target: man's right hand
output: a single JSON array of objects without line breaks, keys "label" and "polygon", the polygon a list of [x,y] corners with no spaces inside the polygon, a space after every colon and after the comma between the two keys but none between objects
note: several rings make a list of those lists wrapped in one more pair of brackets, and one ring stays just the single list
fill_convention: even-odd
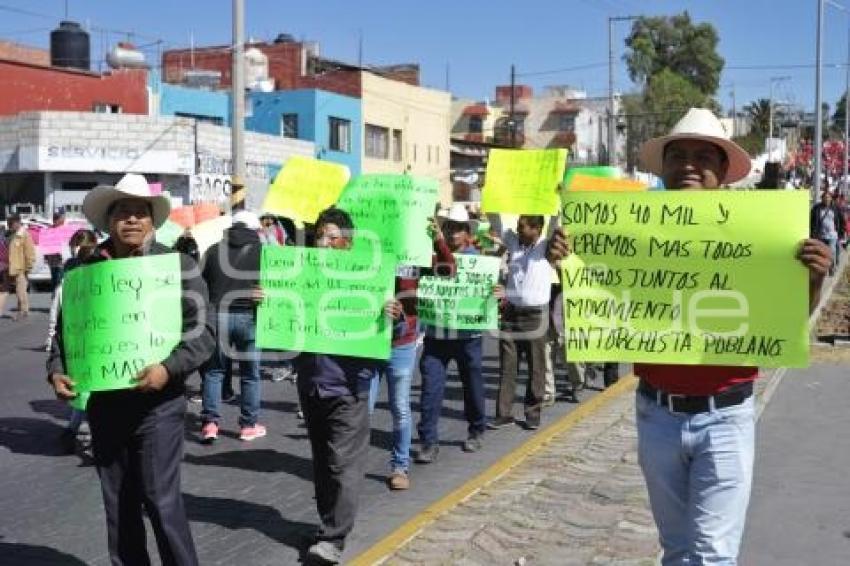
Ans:
[{"label": "man's right hand", "polygon": [[69,376],[57,373],[53,373],[50,380],[57,398],[63,400],[68,400],[73,399],[78,395],[73,391],[74,383]]}]

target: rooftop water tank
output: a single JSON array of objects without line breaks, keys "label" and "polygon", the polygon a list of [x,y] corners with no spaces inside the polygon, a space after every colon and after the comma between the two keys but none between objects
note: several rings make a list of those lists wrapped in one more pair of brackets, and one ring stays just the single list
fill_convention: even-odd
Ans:
[{"label": "rooftop water tank", "polygon": [[120,42],[107,53],[107,62],[112,69],[129,68],[147,68],[144,54],[129,43]]},{"label": "rooftop water tank", "polygon": [[88,71],[90,67],[90,45],[89,34],[81,28],[80,23],[69,21],[62,21],[57,29],[53,30],[50,35],[50,54],[52,66],[73,68]]}]

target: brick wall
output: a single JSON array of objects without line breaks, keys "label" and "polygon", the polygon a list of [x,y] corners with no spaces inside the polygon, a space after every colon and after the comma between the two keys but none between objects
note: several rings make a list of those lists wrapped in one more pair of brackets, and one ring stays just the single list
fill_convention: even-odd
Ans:
[{"label": "brick wall", "polygon": [[143,69],[118,70],[102,75],[86,71],[42,66],[0,59],[0,115],[11,115],[26,111],[57,110],[91,112],[95,103],[118,105],[124,114],[148,114],[147,80],[147,71]]}]

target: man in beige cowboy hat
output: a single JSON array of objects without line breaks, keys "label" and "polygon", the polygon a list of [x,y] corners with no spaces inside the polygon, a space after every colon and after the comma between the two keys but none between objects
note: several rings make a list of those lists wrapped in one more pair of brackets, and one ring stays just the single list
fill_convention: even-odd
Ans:
[{"label": "man in beige cowboy hat", "polygon": [[[207,319],[208,290],[193,260],[181,253],[180,260],[182,283],[182,339],[166,359],[146,367],[136,376],[137,386],[133,389],[93,392],[87,406],[95,462],[101,482],[107,522],[109,552],[112,564],[149,564],[142,511],[143,507],[152,524],[162,564],[196,566],[197,558],[180,490],[180,466],[183,451],[184,417],[186,407],[184,381],[213,353],[214,337]],[[97,186],[84,198],[83,209],[85,216],[96,228],[109,234],[109,238],[97,247],[84,264],[141,256],[175,253],[154,241],[154,230],[164,223],[171,211],[167,197],[153,195],[143,175],[127,174],[114,186]],[[74,383],[66,373],[63,351],[62,325],[59,321],[47,363],[48,379],[59,399],[75,398]]]},{"label": "man in beige cowboy hat", "polygon": [[[643,471],[663,551],[662,564],[736,564],[751,489],[754,446],[753,382],[759,373],[756,367],[687,366],[681,365],[635,364],[634,372],[640,379],[636,401],[639,462]],[[650,140],[641,148],[640,157],[645,169],[663,178],[667,190],[712,190],[744,178],[750,170],[750,160],[745,151],[729,139],[718,119],[708,109],[690,109],[668,135]],[[830,266],[831,253],[827,246],[816,240],[808,239],[801,242],[798,258],[810,272],[810,307],[817,305],[823,279]],[[569,253],[561,232],[550,252],[557,258]]]}]

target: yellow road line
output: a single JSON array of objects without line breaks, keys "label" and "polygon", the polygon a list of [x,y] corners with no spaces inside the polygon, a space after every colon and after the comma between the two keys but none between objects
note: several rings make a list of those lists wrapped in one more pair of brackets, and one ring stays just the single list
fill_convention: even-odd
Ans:
[{"label": "yellow road line", "polygon": [[633,374],[621,378],[616,384],[577,406],[574,410],[566,414],[533,436],[483,471],[426,508],[348,563],[352,566],[368,566],[379,564],[401,548],[429,524],[487,485],[503,476],[553,439],[571,428],[620,396],[635,389],[637,380]]}]

